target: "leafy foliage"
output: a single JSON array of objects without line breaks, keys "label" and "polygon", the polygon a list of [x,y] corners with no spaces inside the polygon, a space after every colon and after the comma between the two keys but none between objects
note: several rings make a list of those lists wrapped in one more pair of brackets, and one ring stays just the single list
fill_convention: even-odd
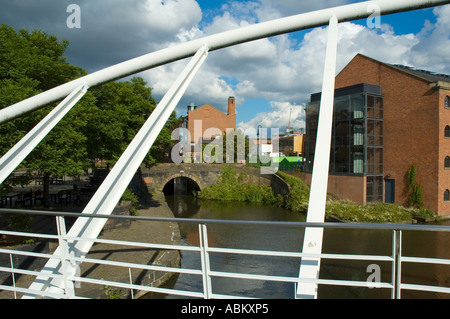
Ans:
[{"label": "leafy foliage", "polygon": [[221,181],[218,183],[204,189],[203,189],[198,198],[212,200],[235,201],[258,203],[269,204],[273,204],[277,202],[277,199],[273,193],[270,186],[258,185],[253,184],[249,179],[250,177],[244,173],[237,174],[236,170],[231,166],[224,166],[221,176]]},{"label": "leafy foliage", "polygon": [[[156,107],[156,102],[151,94],[151,88],[147,87],[145,82],[142,78],[134,77],[128,82],[114,82],[106,84],[93,90],[93,94],[96,100],[96,105],[91,111],[88,122],[84,130],[84,134],[88,137],[87,144],[88,154],[91,159],[100,158],[105,160],[110,164],[114,164],[135,136],[150,115]],[[150,165],[163,160],[164,155],[172,143],[170,129],[173,122],[176,122],[175,114],[172,114],[167,124],[163,129],[155,142],[153,147],[147,156],[146,161]]]},{"label": "leafy foliage", "polygon": [[[396,204],[376,203],[370,203],[366,205],[359,205],[349,200],[345,200],[334,198],[328,196],[326,207],[326,217],[334,216],[344,221],[358,222],[395,223],[409,221],[416,216],[427,217],[435,217],[434,213],[421,207],[405,207]],[[285,202],[285,208],[295,211],[303,213],[307,212],[309,197],[309,187],[303,181],[298,178],[282,172],[276,173],[285,180],[291,186],[291,193],[289,197]]]},{"label": "leafy foliage", "polygon": [[[58,43],[57,38],[37,30],[30,32],[23,30],[17,31],[3,24],[0,28],[0,41],[2,45],[0,51],[0,108],[4,108],[43,91],[81,76],[86,73],[82,69],[69,64],[63,55],[68,43],[65,39]],[[21,166],[39,170],[47,177],[51,175],[60,176],[64,174],[71,175],[78,174],[86,162],[86,152],[83,144],[86,138],[80,132],[80,127],[84,125],[83,112],[73,111],[43,140],[27,158]],[[21,118],[16,119],[0,126],[0,147],[3,154],[15,144],[41,120],[55,105],[52,105]],[[87,99],[84,103],[92,102]]]},{"label": "leafy foliage", "polygon": [[[117,160],[156,107],[156,103],[151,94],[151,90],[142,78],[136,77],[126,82],[113,82],[89,91],[77,104],[28,156],[21,166],[33,170],[39,170],[44,177],[44,202],[48,196],[48,181],[50,176],[78,176],[97,159],[102,159],[113,165]],[[8,106],[86,74],[83,69],[67,63],[64,53],[69,43],[65,40],[58,41],[56,37],[37,30],[30,32],[23,30],[17,32],[12,28],[2,24],[0,30],[0,109]],[[55,107],[55,103],[46,107],[16,119],[0,125],[0,155],[5,153],[14,145]],[[146,159],[146,163],[150,165],[163,160],[164,156],[171,144],[170,127],[176,120],[173,113],[171,118],[155,142]],[[6,185],[13,181],[9,180],[0,189],[5,189]]]},{"label": "leafy foliage", "polygon": [[0,42],[2,45],[0,51],[0,79],[9,79],[18,82],[24,79],[31,79],[36,81],[38,91],[44,91],[50,89],[69,80],[73,79],[85,74],[85,71],[68,63],[63,55],[69,43],[67,40],[58,41],[55,36],[36,30],[29,32],[25,30],[20,30],[17,32],[3,23],[0,27]]},{"label": "leafy foliage", "polygon": [[292,210],[292,211],[305,213],[307,212],[309,197],[309,187],[300,179],[283,172],[279,171],[276,173],[285,180],[290,186],[290,194],[284,204],[285,208]]},{"label": "leafy foliage", "polygon": [[417,184],[416,180],[417,172],[417,168],[416,164],[413,164],[408,170],[406,174],[406,180],[407,182],[409,195],[408,200],[408,205],[412,207],[421,208],[425,207],[424,206],[424,205],[422,197],[422,186],[418,184]]}]

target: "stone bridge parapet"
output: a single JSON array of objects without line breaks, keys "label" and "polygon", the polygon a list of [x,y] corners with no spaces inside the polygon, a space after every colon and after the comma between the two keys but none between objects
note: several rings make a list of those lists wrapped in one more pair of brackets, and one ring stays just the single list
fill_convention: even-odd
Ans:
[{"label": "stone bridge parapet", "polygon": [[166,163],[159,164],[150,168],[141,167],[142,179],[147,188],[149,193],[154,194],[162,193],[165,185],[175,178],[182,177],[188,178],[196,183],[200,190],[219,182],[222,171],[226,165],[233,166],[238,174],[244,172],[250,182],[259,185],[265,185],[270,186],[276,195],[280,194],[284,196],[290,193],[289,185],[280,177],[276,174],[261,174],[260,168],[251,167],[241,164],[209,164],[203,163],[181,164]]}]

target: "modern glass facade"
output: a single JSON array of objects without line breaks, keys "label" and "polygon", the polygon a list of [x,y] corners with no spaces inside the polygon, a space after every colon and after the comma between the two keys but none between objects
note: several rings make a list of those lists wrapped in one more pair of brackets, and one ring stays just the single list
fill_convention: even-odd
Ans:
[{"label": "modern glass facade", "polygon": [[[330,174],[341,175],[348,175],[367,176],[367,202],[383,201],[383,97],[379,86],[363,83],[335,90],[332,136],[330,159]],[[306,108],[306,118],[305,171],[311,173],[313,165],[318,122],[318,115],[320,103],[321,93],[311,94],[311,99]]]}]

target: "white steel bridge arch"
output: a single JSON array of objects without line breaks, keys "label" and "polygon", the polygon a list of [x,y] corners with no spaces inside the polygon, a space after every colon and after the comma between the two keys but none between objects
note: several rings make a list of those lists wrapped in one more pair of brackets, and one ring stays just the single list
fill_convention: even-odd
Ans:
[{"label": "white steel bridge arch", "polygon": [[[207,56],[208,52],[259,39],[300,30],[329,25],[329,32],[323,82],[316,151],[317,156],[314,164],[308,212],[307,222],[323,222],[324,218],[329,159],[336,65],[337,35],[338,23],[348,21],[367,18],[373,14],[373,8],[378,8],[380,15],[383,15],[449,4],[450,0],[374,0],[301,14],[248,26],[202,38],[141,56],[109,67],[64,84],[0,110],[0,124],[42,107],[50,103],[64,99],[50,114],[0,159],[0,184],[6,178],[66,114],[86,92],[89,87],[93,87],[162,65],[193,56],[191,60],[160,102],[85,208],[78,219],[67,234],[68,254],[82,258],[86,256],[92,245],[92,241],[77,241],[69,238],[79,237],[97,238],[106,222],[105,218],[96,219],[82,216],[91,214],[110,215],[157,136]],[[39,292],[58,292],[65,290],[70,298],[73,285],[66,274],[73,274],[81,262],[73,263],[62,262],[58,259],[50,259],[29,289],[30,293],[23,298],[39,298]],[[323,228],[310,228],[305,229],[303,252],[313,255],[321,253]],[[301,264],[299,278],[314,280],[318,278],[320,267],[320,258],[303,258]],[[300,283],[297,288],[297,297],[302,298],[317,298],[317,283]],[[62,255],[66,253],[60,244],[54,255]],[[50,278],[51,274],[61,274],[63,278]]]}]

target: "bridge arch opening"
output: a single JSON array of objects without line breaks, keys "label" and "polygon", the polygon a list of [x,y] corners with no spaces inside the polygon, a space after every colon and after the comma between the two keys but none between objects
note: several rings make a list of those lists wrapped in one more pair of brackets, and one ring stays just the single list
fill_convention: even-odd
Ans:
[{"label": "bridge arch opening", "polygon": [[199,184],[194,180],[188,177],[183,176],[179,176],[171,179],[167,182],[163,188],[163,192],[165,196],[182,195],[190,195],[194,196],[201,191]]}]

